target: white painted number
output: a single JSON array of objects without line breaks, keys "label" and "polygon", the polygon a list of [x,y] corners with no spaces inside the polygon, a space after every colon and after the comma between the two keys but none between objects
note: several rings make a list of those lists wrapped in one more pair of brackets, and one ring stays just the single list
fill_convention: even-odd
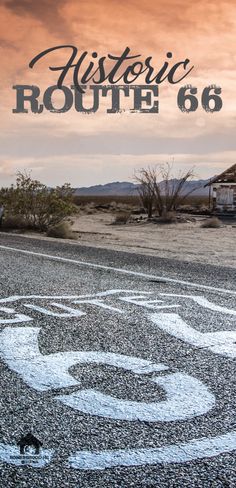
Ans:
[{"label": "white painted number", "polygon": [[[76,364],[93,363],[109,365],[131,371],[136,374],[144,374],[168,370],[164,364],[157,364],[138,358],[115,354],[96,351],[81,351],[63,352],[46,355],[41,354],[38,345],[39,328],[7,328],[1,332],[1,344],[0,348],[2,357],[12,369],[22,376],[23,380],[30,386],[37,390],[41,391],[78,385],[81,383],[70,375],[69,368]],[[60,395],[55,398],[73,408],[88,414],[117,419],[132,421],[136,420],[149,421],[169,421],[182,420],[204,414],[214,406],[215,398],[204,384],[198,380],[186,374],[180,373],[172,373],[162,377],[156,376],[150,380],[155,383],[165,391],[167,400],[149,403],[124,400],[104,394],[94,389],[83,390],[67,395]]]}]

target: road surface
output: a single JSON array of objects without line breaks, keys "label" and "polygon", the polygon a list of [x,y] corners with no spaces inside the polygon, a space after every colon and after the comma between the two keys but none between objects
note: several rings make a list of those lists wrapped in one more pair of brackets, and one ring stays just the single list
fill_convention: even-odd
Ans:
[{"label": "road surface", "polygon": [[[236,483],[235,459],[236,441],[235,412],[236,300],[235,269],[207,266],[86,247],[72,244],[0,234],[1,292],[0,298],[1,420],[0,455],[1,477],[4,487],[94,488],[99,487],[177,487],[234,487]],[[25,438],[30,432],[33,436],[33,446]],[[18,443],[21,438],[25,444],[22,455]],[[41,442],[38,453],[36,447],[37,441]]]}]

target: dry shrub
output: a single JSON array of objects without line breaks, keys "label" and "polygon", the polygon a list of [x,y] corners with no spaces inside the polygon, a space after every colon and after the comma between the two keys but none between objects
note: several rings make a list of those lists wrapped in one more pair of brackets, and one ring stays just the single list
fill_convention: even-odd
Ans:
[{"label": "dry shrub", "polygon": [[138,190],[142,204],[148,212],[148,218],[152,217],[155,208],[160,216],[167,212],[172,212],[194,191],[196,191],[197,187],[192,185],[190,191],[188,186],[189,182],[194,177],[193,169],[189,169],[188,171],[179,173],[178,178],[175,177],[173,173],[173,164],[168,163],[156,165],[155,167],[141,168],[135,176],[135,180],[139,183]]},{"label": "dry shrub", "polygon": [[2,228],[8,230],[22,230],[27,228],[26,222],[25,222],[24,218],[20,215],[7,215],[3,217]]},{"label": "dry shrub", "polygon": [[114,225],[120,225],[127,224],[128,221],[130,217],[130,213],[129,213],[121,212],[123,213],[118,213],[115,217],[114,221],[113,222]]},{"label": "dry shrub", "polygon": [[168,224],[169,223],[176,223],[177,219],[176,218],[176,214],[173,212],[167,211],[165,212],[164,212],[158,220],[159,222]]},{"label": "dry shrub", "polygon": [[66,239],[74,239],[76,238],[74,233],[73,233],[71,229],[71,225],[67,222],[63,221],[50,227],[49,228],[47,232],[47,236],[50,237]]},{"label": "dry shrub", "polygon": [[204,228],[220,228],[221,226],[221,222],[217,217],[213,217],[208,219],[207,219],[202,222],[201,227]]},{"label": "dry shrub", "polygon": [[17,172],[16,184],[8,188],[0,188],[0,199],[1,203],[4,207],[5,213],[8,218],[9,223],[15,221],[16,223],[20,220],[24,224],[22,228],[43,231],[60,222],[65,218],[73,214],[77,210],[72,202],[73,191],[69,184],[65,184],[60,187],[50,188],[36,180],[32,179],[30,173],[23,173]]}]

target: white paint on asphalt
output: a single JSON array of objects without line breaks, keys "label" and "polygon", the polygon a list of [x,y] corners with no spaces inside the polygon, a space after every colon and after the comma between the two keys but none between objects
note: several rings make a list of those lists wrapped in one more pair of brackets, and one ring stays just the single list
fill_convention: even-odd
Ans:
[{"label": "white paint on asphalt", "polygon": [[[47,355],[41,355],[38,344],[39,328],[5,328],[1,334],[1,343],[0,350],[2,358],[7,362],[8,366],[22,376],[23,380],[30,386],[39,391],[78,385],[79,381],[74,379],[69,373],[69,368],[74,365],[90,362],[114,366],[140,374],[144,374],[156,371],[163,371],[169,369],[163,364],[155,364],[142,359],[110,353],[105,353],[97,351],[88,351],[82,352],[78,351],[55,353]],[[175,373],[162,377],[156,377],[151,380],[164,389],[167,397],[166,401],[153,403],[135,402],[119,399],[106,395],[94,390],[83,390],[72,394],[55,397],[60,401],[73,408],[89,414],[118,419],[129,420],[166,421],[181,420],[206,413],[215,403],[215,398],[201,382],[187,375],[179,373]]]},{"label": "white paint on asphalt", "polygon": [[186,323],[178,314],[168,313],[156,313],[148,315],[154,325],[170,334],[176,338],[195,346],[202,348],[205,348],[215,353],[231,358],[236,358],[236,331],[226,331],[228,330],[213,332],[207,332],[203,333],[195,329]]},{"label": "white paint on asphalt", "polygon": [[169,305],[163,303],[163,300],[157,299],[150,300],[146,300],[147,297],[140,295],[141,296],[137,296],[119,297],[118,299],[125,302],[139,306],[151,309],[164,309],[177,308],[181,306],[179,304]]},{"label": "white paint on asphalt", "polygon": [[166,400],[154,402],[146,402],[125,400],[105,394],[93,389],[89,390],[83,390],[73,393],[56,397],[66,405],[87,414],[109,418],[117,420],[131,421],[166,422],[189,419],[206,413],[215,406],[215,397],[202,382],[186,374],[180,373],[173,373],[165,376],[152,378],[150,381],[155,383],[165,391],[166,396]]},{"label": "white paint on asphalt", "polygon": [[80,385],[80,382],[70,375],[69,370],[72,366],[79,364],[90,363],[103,364],[125,369],[137,374],[146,374],[159,371],[164,371],[169,368],[163,364],[158,364],[139,358],[116,354],[97,351],[80,351],[62,352],[45,355],[42,355],[39,349],[38,336],[41,328],[19,327],[17,328],[5,328],[0,334],[1,341],[0,346],[0,354],[2,358],[12,370],[20,374],[26,384],[36,390],[41,391],[72,386]]},{"label": "white paint on asphalt", "polygon": [[72,303],[77,304],[87,304],[94,305],[99,307],[111,311],[109,312],[124,313],[123,310],[116,308],[106,304],[101,300],[97,299],[85,299],[81,300],[76,300]]},{"label": "white paint on asphalt", "polygon": [[0,325],[12,324],[24,322],[28,322],[32,320],[30,317],[23,314],[15,313],[17,312],[13,309],[12,308],[0,307],[0,311],[1,315],[4,314],[10,315],[14,315],[14,318],[6,318],[0,317]]},{"label": "white paint on asphalt", "polygon": [[9,246],[0,245],[0,249],[3,249],[7,251],[16,252],[23,254],[30,255],[43,258],[48,259],[55,261],[74,264],[81,266],[85,266],[90,267],[96,269],[100,269],[117,272],[122,274],[136,276],[148,279],[159,280],[164,282],[183,285],[191,287],[198,288],[210,291],[218,292],[226,294],[236,295],[236,291],[223,288],[214,287],[209,285],[205,285],[197,283],[171,278],[163,276],[154,275],[147,273],[138,272],[121,268],[117,268],[112,266],[108,266],[100,264],[67,258],[48,254],[26,250],[27,249],[16,248]]},{"label": "white paint on asphalt", "polygon": [[46,466],[51,462],[54,452],[53,450],[49,450],[41,449],[39,454],[35,455],[36,454],[30,454],[28,453],[21,456],[20,451],[18,446],[8,444],[0,443],[0,461],[17,466],[29,466],[38,468],[42,468]]},{"label": "white paint on asphalt", "polygon": [[89,451],[78,451],[69,457],[69,466],[76,469],[85,470],[101,470],[107,468],[113,468],[119,466],[125,466],[129,467],[171,463],[184,463],[195,460],[213,457],[236,450],[236,431],[232,431],[228,433],[210,438],[206,438],[194,439],[190,441],[171,445],[163,446],[156,448],[130,449],[97,451],[93,452]]},{"label": "white paint on asphalt", "polygon": [[202,296],[190,295],[186,295],[171,293],[159,293],[160,296],[171,297],[185,298],[193,300],[193,301],[201,306],[201,307],[206,308],[215,312],[224,313],[222,314],[236,315],[236,310],[221,306],[214,303],[210,301],[206,298]]},{"label": "white paint on asphalt", "polygon": [[[114,313],[125,313],[122,309],[112,306],[104,301],[107,298],[113,297],[115,299],[133,305],[151,310],[160,311],[166,309],[175,309],[185,306],[184,301],[176,303],[165,302],[164,299],[179,298],[191,300],[204,308],[223,314],[232,315],[236,315],[236,310],[218,305],[210,301],[203,296],[199,296],[169,293],[158,293],[163,298],[152,298],[153,292],[139,292],[136,290],[132,290],[132,295],[130,295],[131,290],[109,290],[100,293],[82,296],[76,296],[66,295],[53,297],[49,296],[32,295],[26,296],[16,296],[0,299],[0,304],[13,303],[22,300],[44,300],[51,301],[46,307],[33,303],[22,303],[26,308],[50,316],[61,318],[68,318],[84,316],[86,313],[77,308],[72,307],[71,304],[80,305],[90,305],[98,307]],[[32,319],[28,316],[21,314],[17,314],[13,308],[0,307],[0,313],[14,314],[15,318],[0,318],[0,325],[13,324],[19,322],[26,322]],[[70,301],[70,306],[54,301],[61,299],[65,301]],[[63,310],[63,312],[59,312],[53,308]]]},{"label": "white paint on asphalt", "polygon": [[[10,303],[23,300],[29,299],[29,300],[33,299],[48,300],[52,299],[55,300],[75,300],[90,299],[102,297],[106,297],[122,293],[133,293],[137,294],[137,290],[123,289],[110,289],[112,290],[107,290],[103,292],[93,293],[95,294],[75,295],[13,295],[9,297],[4,298],[0,298],[0,303]],[[153,292],[140,291],[139,293],[147,295],[151,295]]]},{"label": "white paint on asphalt", "polygon": [[64,313],[60,313],[44,308],[46,307],[42,307],[32,304],[24,304],[24,306],[35,311],[42,313],[46,315],[61,318],[63,318],[78,317],[86,315],[86,314],[78,309],[75,309],[52,301],[51,305],[55,307],[59,308],[65,311]]},{"label": "white paint on asphalt", "polygon": [[[151,372],[164,371],[169,368],[163,364],[155,364],[149,361],[133,357],[97,351],[80,351],[64,352],[42,355],[39,348],[38,339],[40,328],[5,328],[0,334],[1,339],[0,352],[1,356],[11,369],[20,374],[26,384],[39,391],[80,385],[80,381],[76,380],[68,371],[72,366],[91,362],[94,363],[114,366],[138,374],[146,374]],[[96,390],[83,390],[67,395],[61,395],[56,397],[61,402],[77,410],[94,415],[124,420],[168,421],[181,420],[204,414],[214,406],[215,398],[203,383],[188,375],[180,373],[176,373],[150,379],[165,391],[167,400],[149,403],[129,401],[103,394]]]},{"label": "white paint on asphalt", "polygon": [[[2,343],[0,350],[3,358],[10,368],[20,374],[27,385],[39,391],[75,386],[79,387],[81,383],[69,373],[69,369],[77,364],[92,363],[115,366],[139,374],[151,373],[168,370],[167,366],[138,358],[97,351],[76,351],[62,352],[45,355],[41,354],[38,342],[39,328],[8,327],[1,332]],[[88,414],[130,421],[134,420],[147,421],[173,421],[182,420],[204,414],[215,406],[215,397],[204,384],[195,378],[183,373],[166,374],[146,379],[154,382],[165,391],[166,397],[165,401],[147,403],[130,401],[104,394],[94,389],[76,391],[72,393],[54,396],[58,400],[71,407]],[[101,469],[118,466],[143,466],[148,464],[169,463],[179,463],[216,456],[236,449],[236,430],[225,434],[210,438],[195,439],[177,444],[153,448],[115,450],[111,451],[78,451],[69,457],[69,466],[78,469]],[[154,324],[175,337],[195,346],[232,358],[236,357],[236,331],[199,332],[182,320],[178,313],[160,313],[149,315]],[[134,293],[133,296],[116,297],[120,300],[151,309],[176,308],[179,304],[169,304],[157,299],[148,299],[151,293],[132,290],[109,290],[98,294],[51,297],[32,295],[24,297],[18,295],[0,300],[2,304],[24,299],[35,299],[72,300],[76,304],[87,303],[118,312],[122,311],[104,303],[100,298],[118,293]],[[236,291],[160,276],[95,263],[87,262],[0,245],[0,249],[71,264],[110,271],[116,273],[161,281],[175,285],[181,285],[224,294],[236,295]],[[236,311],[213,303],[201,296],[161,293],[160,296],[189,299],[201,306],[212,311],[229,315],[236,315]],[[79,310],[53,301],[50,305],[62,309],[61,313],[52,311],[47,308],[32,304],[24,304],[27,308],[58,317],[79,317],[85,314]],[[17,447],[0,443],[0,460],[19,466],[23,464]],[[6,325],[33,319],[23,314],[17,314],[15,310],[2,307],[0,311],[0,324]],[[32,467],[42,467],[49,462],[52,451],[44,451],[47,461],[43,464],[35,464],[35,456],[27,461]],[[13,318],[5,318],[2,314],[14,314]]]}]

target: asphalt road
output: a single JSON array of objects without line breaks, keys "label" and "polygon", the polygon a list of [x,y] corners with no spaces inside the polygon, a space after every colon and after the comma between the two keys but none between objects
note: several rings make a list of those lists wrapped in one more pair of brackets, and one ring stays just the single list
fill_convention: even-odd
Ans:
[{"label": "asphalt road", "polygon": [[[236,447],[236,431],[235,422],[236,290],[235,269],[193,264],[61,243],[0,234],[1,293],[0,297],[1,419],[0,452],[1,486],[22,488],[153,487],[161,488],[232,487],[236,485],[235,451]],[[25,448],[24,454],[20,454],[19,442],[29,433],[42,443],[38,454],[33,446]]]}]

